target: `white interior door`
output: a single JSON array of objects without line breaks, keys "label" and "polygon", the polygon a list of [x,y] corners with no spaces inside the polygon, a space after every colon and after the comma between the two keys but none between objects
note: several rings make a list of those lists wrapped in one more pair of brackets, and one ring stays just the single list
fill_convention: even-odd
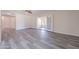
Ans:
[{"label": "white interior door", "polygon": [[53,31],[53,18],[51,16],[47,16],[47,28],[49,31]]}]

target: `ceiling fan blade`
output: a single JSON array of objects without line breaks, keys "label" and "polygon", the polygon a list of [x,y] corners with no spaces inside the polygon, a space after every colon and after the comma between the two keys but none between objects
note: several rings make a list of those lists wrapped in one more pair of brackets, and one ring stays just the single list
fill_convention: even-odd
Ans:
[{"label": "ceiling fan blade", "polygon": [[33,13],[29,10],[25,10],[25,12],[27,12],[31,14]]}]

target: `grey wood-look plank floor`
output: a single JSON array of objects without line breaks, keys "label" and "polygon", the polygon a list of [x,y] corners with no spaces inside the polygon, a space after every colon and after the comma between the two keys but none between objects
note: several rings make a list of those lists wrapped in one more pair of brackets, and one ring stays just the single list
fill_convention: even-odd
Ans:
[{"label": "grey wood-look plank floor", "polygon": [[15,32],[11,31],[6,31],[8,32],[4,31],[3,30],[2,37],[2,42],[0,44],[0,48],[3,49],[78,49],[79,47],[79,37],[72,36],[60,34],[47,31],[43,30],[33,29],[22,29],[24,30],[20,30]]}]

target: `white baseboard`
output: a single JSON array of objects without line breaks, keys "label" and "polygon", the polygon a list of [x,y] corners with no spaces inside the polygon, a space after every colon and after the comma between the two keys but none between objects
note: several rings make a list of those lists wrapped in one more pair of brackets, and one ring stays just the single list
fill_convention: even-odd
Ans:
[{"label": "white baseboard", "polygon": [[17,27],[16,30],[20,30],[25,29],[28,27]]},{"label": "white baseboard", "polygon": [[79,35],[75,34],[67,33],[60,32],[56,32],[54,33],[58,33],[66,35],[74,36],[79,37]]}]

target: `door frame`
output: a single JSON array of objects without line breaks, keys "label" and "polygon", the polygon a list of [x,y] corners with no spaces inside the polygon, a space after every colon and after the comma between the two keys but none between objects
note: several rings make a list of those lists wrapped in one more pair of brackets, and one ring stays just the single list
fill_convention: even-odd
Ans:
[{"label": "door frame", "polygon": [[51,29],[47,29],[47,31],[55,32],[54,31],[54,15],[52,14],[48,15],[50,14],[46,15],[37,16],[36,21],[36,28],[39,29],[41,29],[37,27],[37,19],[40,17],[45,17],[43,16],[51,17]]}]

